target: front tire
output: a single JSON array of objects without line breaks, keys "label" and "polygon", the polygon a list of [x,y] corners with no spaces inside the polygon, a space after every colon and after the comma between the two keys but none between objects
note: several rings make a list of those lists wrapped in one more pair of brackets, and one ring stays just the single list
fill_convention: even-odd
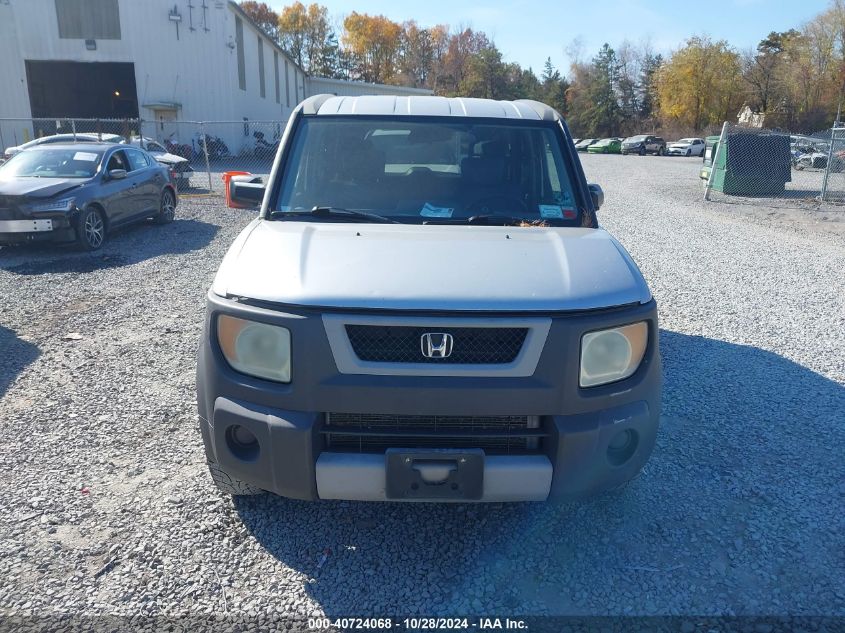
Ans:
[{"label": "front tire", "polygon": [[155,222],[158,224],[167,224],[173,221],[175,216],[175,198],[173,193],[169,189],[165,189],[162,194],[160,204],[160,209],[155,218]]},{"label": "front tire", "polygon": [[207,464],[211,477],[218,490],[226,494],[237,496],[250,496],[264,494],[266,491],[233,477],[223,470],[220,467],[216,462],[208,461]]},{"label": "front tire", "polygon": [[77,220],[76,233],[77,234],[76,243],[81,250],[90,251],[98,250],[106,240],[106,226],[104,217],[101,211],[95,207],[89,207],[81,211]]},{"label": "front tire", "polygon": [[646,149],[643,147],[641,147],[638,153],[640,157],[641,156],[645,156],[646,154]]},{"label": "front tire", "polygon": [[659,147],[657,151],[657,156],[663,156],[664,154],[664,149],[661,147]]}]

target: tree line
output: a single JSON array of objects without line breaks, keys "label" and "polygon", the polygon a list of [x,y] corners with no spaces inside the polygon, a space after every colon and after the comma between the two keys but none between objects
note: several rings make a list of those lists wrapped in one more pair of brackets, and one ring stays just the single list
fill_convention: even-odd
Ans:
[{"label": "tree line", "polygon": [[635,44],[625,40],[615,47],[605,44],[592,58],[584,59],[577,39],[567,49],[573,61],[565,74],[548,59],[539,74],[514,62],[507,62],[493,41],[482,31],[445,25],[423,26],[412,20],[399,23],[382,16],[353,11],[335,26],[323,5],[296,2],[276,12],[265,3],[251,0],[240,3],[245,12],[310,75],[427,88],[440,95],[509,99],[528,98],[546,102],[565,116],[575,137],[625,136],[636,133],[661,133],[667,137],[716,132],[723,121],[736,121],[737,114],[747,106],[752,112],[764,114],[764,126],[806,133],[829,127],[841,106],[845,89],[845,0],[832,0],[828,8],[801,26],[782,32],[771,32],[753,50],[740,51],[726,41],[692,35],[668,56],[655,53],[647,42]]}]

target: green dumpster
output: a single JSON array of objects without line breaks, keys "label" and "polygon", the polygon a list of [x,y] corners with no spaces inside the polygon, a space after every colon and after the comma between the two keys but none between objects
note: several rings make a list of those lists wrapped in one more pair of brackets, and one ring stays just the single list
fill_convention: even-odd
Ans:
[{"label": "green dumpster", "polygon": [[710,189],[729,195],[738,195],[749,196],[779,194],[784,192],[786,182],[791,181],[791,165],[790,144],[789,135],[752,131],[734,131],[727,134],[723,145],[720,149],[720,136],[707,136],[702,168],[699,174],[700,178],[706,181],[714,170]]}]

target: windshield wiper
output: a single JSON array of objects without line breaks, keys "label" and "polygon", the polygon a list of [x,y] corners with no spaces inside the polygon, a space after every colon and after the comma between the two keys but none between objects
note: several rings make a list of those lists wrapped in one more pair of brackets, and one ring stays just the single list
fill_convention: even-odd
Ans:
[{"label": "windshield wiper", "polygon": [[383,216],[371,213],[330,206],[316,206],[309,210],[282,211],[278,210],[272,210],[268,216],[272,219],[287,217],[302,217],[306,216],[319,218],[323,217],[344,219],[352,221],[369,221],[379,223],[391,223],[398,224],[399,222]]},{"label": "windshield wiper", "polygon": [[478,214],[470,217],[465,220],[465,224],[492,224],[506,226],[512,226],[525,220],[522,219],[500,214]]}]

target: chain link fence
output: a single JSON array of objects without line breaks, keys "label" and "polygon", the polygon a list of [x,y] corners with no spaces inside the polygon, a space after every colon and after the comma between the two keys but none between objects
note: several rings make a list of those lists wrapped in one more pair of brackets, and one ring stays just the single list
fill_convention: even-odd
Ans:
[{"label": "chain link fence", "polygon": [[708,137],[700,175],[705,191],[705,199],[725,203],[759,205],[763,203],[774,207],[815,209],[845,204],[845,128],[838,127],[809,134],[795,134],[780,130],[752,128],[725,123],[720,135]]},{"label": "chain link fence", "polygon": [[203,122],[127,119],[28,119],[0,118],[0,162],[6,160],[28,144],[50,142],[96,141],[126,143],[143,147],[159,162],[168,166],[174,174],[181,195],[224,195],[225,189],[223,174],[227,172],[251,173],[267,179],[286,121],[225,121]]}]

